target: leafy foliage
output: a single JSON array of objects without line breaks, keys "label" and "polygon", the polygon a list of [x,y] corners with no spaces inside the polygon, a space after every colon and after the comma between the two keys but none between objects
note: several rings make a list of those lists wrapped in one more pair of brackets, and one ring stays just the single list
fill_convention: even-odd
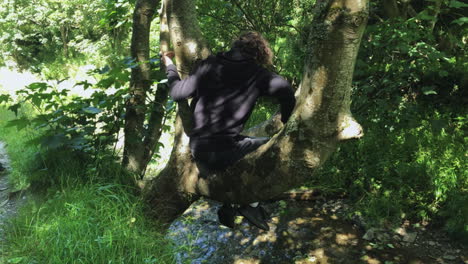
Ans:
[{"label": "leafy foliage", "polygon": [[[354,82],[353,112],[365,129],[367,135],[361,140],[343,145],[320,172],[312,184],[329,191],[345,192],[357,201],[356,212],[363,215],[372,223],[397,222],[403,218],[417,220],[438,219],[452,233],[461,237],[468,237],[466,205],[468,201],[468,181],[466,157],[466,119],[468,113],[465,106],[467,95],[465,74],[468,70],[468,64],[463,30],[458,32],[447,26],[447,13],[455,14],[459,11],[442,4],[439,20],[431,14],[431,6],[408,19],[398,18],[375,22],[367,27],[356,66]],[[436,21],[434,28],[428,27],[428,21]],[[458,8],[458,4],[451,1],[452,6]]]},{"label": "leafy foliage", "polygon": [[253,30],[260,32],[267,38],[270,43],[275,55],[274,62],[275,67],[274,71],[278,72],[292,80],[293,84],[297,84],[302,72],[302,67],[307,47],[307,41],[309,29],[309,25],[312,19],[311,13],[315,0],[298,0],[290,1],[286,0],[276,1],[228,1],[198,0],[197,5],[200,18],[200,25],[209,44],[214,50],[221,51],[227,50],[236,36],[243,31]]},{"label": "leafy foliage", "polygon": [[120,54],[124,53],[124,47],[128,45],[128,38],[131,18],[132,2],[119,0],[101,1],[62,1],[42,0],[36,1],[8,0],[0,5],[0,29],[2,33],[0,37],[0,52],[4,61],[0,61],[4,63],[12,58],[20,69],[28,69],[38,73],[48,74],[47,78],[59,78],[64,76],[63,64],[70,62],[76,63],[85,58],[87,63],[99,64],[102,59],[112,61],[116,50]]},{"label": "leafy foliage", "polygon": [[48,83],[42,82],[33,83],[21,90],[17,91],[20,101],[10,105],[9,109],[17,113],[19,108],[27,102],[34,107],[38,114],[30,116],[22,116],[9,122],[7,126],[16,126],[19,130],[29,126],[42,131],[42,135],[30,141],[30,143],[39,144],[47,149],[52,150],[62,148],[84,152],[96,157],[102,151],[107,150],[116,143],[119,131],[123,126],[124,105],[127,94],[127,86],[129,79],[129,66],[123,63],[118,67],[93,70],[90,74],[96,74],[102,78],[94,85],[85,80],[75,85],[82,86],[84,90],[91,89],[95,91],[88,97],[73,95],[67,89],[59,90]]},{"label": "leafy foliage", "polygon": [[[466,53],[466,38],[467,28],[463,26],[466,19],[462,14],[465,4],[459,1],[443,1],[438,7],[435,0],[429,5],[414,1],[415,15],[404,15],[385,20],[379,17],[383,9],[382,1],[371,2],[372,12],[357,60],[354,79],[353,112],[365,129],[367,135],[360,141],[344,144],[310,184],[329,192],[345,192],[356,201],[356,212],[366,216],[367,220],[376,224],[384,222],[399,222],[403,217],[417,221],[423,219],[439,219],[453,234],[468,234],[465,203],[468,203],[467,166],[465,156],[466,107],[468,63]],[[275,64],[278,72],[296,84],[301,75],[314,1],[264,2],[259,9],[257,1],[223,2],[198,0],[201,26],[212,47],[219,50],[228,48],[234,36],[244,30],[257,30],[264,34],[270,42],[276,55]],[[247,126],[252,126],[268,118],[275,110],[274,104],[265,101],[257,106]],[[277,10],[275,3],[282,7]]]}]

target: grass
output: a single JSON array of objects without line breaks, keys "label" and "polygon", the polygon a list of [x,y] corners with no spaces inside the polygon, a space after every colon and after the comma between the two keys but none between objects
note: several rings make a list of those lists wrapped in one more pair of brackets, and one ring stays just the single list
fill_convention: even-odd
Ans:
[{"label": "grass", "polygon": [[[39,148],[35,146],[28,146],[26,142],[38,135],[37,131],[31,128],[26,128],[21,131],[17,131],[16,128],[6,128],[8,121],[15,118],[15,114],[12,112],[0,107],[0,140],[1,140],[7,143],[7,149],[11,164],[12,170],[9,175],[9,181],[13,188],[16,190],[26,189],[29,185],[29,174],[37,164],[37,155],[39,152]],[[24,112],[29,110],[21,109],[19,114],[25,114]]]},{"label": "grass", "polygon": [[4,261],[16,263],[172,263],[172,250],[171,246],[155,226],[145,219],[141,201],[130,193],[125,186],[115,184],[97,185],[86,185],[73,189],[60,191],[43,201],[30,202],[27,206],[23,207],[18,217],[14,219],[7,229],[6,239],[9,243]]},{"label": "grass", "polygon": [[4,128],[7,121],[15,116],[0,107],[0,139],[8,144],[7,149],[11,160],[12,172],[9,177],[17,189],[28,188],[36,193],[30,201],[18,211],[18,215],[5,225],[5,244],[0,247],[0,263],[173,263],[174,248],[164,237],[161,226],[146,216],[143,202],[131,184],[131,178],[122,171],[113,159],[105,160],[97,169],[85,158],[70,152],[45,152],[34,146],[25,143],[40,132],[27,128],[17,132],[15,128]]}]

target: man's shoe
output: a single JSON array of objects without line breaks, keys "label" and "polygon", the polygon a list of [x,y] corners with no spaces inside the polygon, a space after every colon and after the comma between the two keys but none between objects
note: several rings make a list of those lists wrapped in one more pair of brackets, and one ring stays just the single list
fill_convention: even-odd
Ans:
[{"label": "man's shoe", "polygon": [[234,228],[234,222],[236,214],[236,210],[230,205],[229,204],[225,204],[217,211],[219,221],[221,224],[230,228]]},{"label": "man's shoe", "polygon": [[260,205],[258,205],[258,207],[261,213],[262,219],[267,222],[268,222],[268,221],[270,218],[270,214]]},{"label": "man's shoe", "polygon": [[247,206],[242,206],[239,210],[240,214],[244,216],[250,223],[259,228],[263,230],[268,231],[269,227],[266,221],[265,222],[264,210],[260,205],[256,207],[253,207],[249,205],[245,205]]}]

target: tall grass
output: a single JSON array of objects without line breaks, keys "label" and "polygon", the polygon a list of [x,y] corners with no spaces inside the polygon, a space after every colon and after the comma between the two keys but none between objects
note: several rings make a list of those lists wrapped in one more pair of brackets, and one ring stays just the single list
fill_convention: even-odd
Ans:
[{"label": "tall grass", "polygon": [[[8,121],[15,118],[15,114],[12,112],[0,107],[0,140],[4,141],[7,145],[6,146],[11,163],[12,170],[9,174],[9,181],[15,191],[27,188],[29,185],[29,176],[33,168],[37,166],[39,149],[37,146],[28,145],[27,142],[37,136],[39,132],[29,127],[19,131],[14,127],[7,128]],[[29,114],[26,112],[32,112],[26,108],[20,109],[19,114]]]},{"label": "tall grass", "polygon": [[121,169],[115,158],[104,155],[97,166],[96,161],[80,154],[65,150],[45,151],[26,143],[40,132],[28,128],[18,131],[14,128],[6,128],[5,123],[15,116],[0,107],[0,139],[8,144],[8,153],[12,162],[12,171],[9,176],[17,189],[29,188],[35,194],[31,200],[19,210],[18,215],[10,220],[5,226],[5,243],[0,246],[0,263],[173,263],[173,247],[164,237],[161,226],[145,215],[144,203],[131,183],[131,177]]},{"label": "tall grass", "polygon": [[6,230],[7,251],[4,257],[4,262],[23,263],[172,263],[172,249],[170,243],[164,240],[163,235],[145,218],[141,201],[131,194],[125,186],[115,184],[97,185],[85,185],[72,189],[67,189],[50,196],[46,200],[31,202],[21,210],[19,216],[13,220]]}]

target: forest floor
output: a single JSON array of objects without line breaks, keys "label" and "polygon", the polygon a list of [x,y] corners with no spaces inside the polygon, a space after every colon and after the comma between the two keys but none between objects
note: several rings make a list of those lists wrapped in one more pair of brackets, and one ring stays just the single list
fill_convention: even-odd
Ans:
[{"label": "forest floor", "polygon": [[[366,228],[361,219],[346,220],[344,216],[349,208],[345,200],[327,200],[323,199],[315,202],[290,202],[286,208],[290,211],[297,211],[290,216],[285,213],[283,223],[294,223],[298,226],[302,225],[303,230],[308,227],[310,239],[304,240],[319,244],[312,247],[315,256],[308,254],[301,260],[294,263],[355,263],[384,264],[402,263],[421,264],[431,263],[468,264],[468,248],[451,240],[443,231],[426,223],[418,226],[406,221],[396,228]],[[290,241],[285,237],[286,246]],[[324,249],[317,252],[317,247]],[[301,217],[296,217],[297,212]],[[303,219],[310,219],[308,222]]]}]

